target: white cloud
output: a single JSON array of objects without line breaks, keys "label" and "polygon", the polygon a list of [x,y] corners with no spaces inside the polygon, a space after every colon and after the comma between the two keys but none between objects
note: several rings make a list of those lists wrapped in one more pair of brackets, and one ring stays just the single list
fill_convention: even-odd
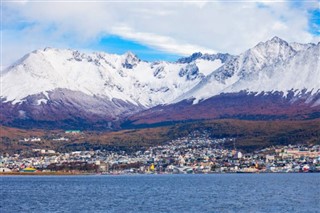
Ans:
[{"label": "white cloud", "polygon": [[[158,1],[150,2],[108,2],[98,1],[74,2],[70,1],[60,2],[40,1],[34,2],[30,1],[17,4],[4,1],[3,21],[5,28],[1,31],[4,33],[3,40],[4,64],[11,63],[13,58],[18,58],[28,51],[45,46],[55,46],[68,48],[75,46],[87,45],[94,40],[104,35],[114,34],[169,53],[185,55],[196,51],[209,52],[226,52],[237,54],[253,46],[259,42],[269,39],[276,35],[289,41],[305,42],[317,42],[320,38],[308,33],[308,16],[307,9],[317,8],[318,4],[314,2],[306,2],[302,7],[291,7],[289,2],[273,1],[250,1],[240,2],[232,1],[228,2],[218,1],[184,1],[162,2]],[[24,22],[33,24],[24,29],[10,29],[10,27]],[[14,35],[15,30],[21,34]]]},{"label": "white cloud", "polygon": [[117,27],[113,28],[112,32],[115,34],[127,39],[137,41],[147,45],[154,48],[158,49],[162,51],[167,52],[183,55],[189,55],[195,52],[200,52],[215,53],[215,51],[211,49],[199,46],[181,42],[179,42],[172,38],[151,33],[141,32],[136,32],[128,27],[123,26],[121,27]]}]

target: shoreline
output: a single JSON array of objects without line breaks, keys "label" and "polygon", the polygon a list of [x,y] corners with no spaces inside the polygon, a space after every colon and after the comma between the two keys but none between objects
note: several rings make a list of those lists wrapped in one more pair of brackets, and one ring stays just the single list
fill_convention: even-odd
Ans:
[{"label": "shoreline", "polygon": [[95,174],[93,173],[80,173],[62,172],[2,172],[1,174],[0,172],[0,176],[51,176],[64,176],[81,175],[86,175]]},{"label": "shoreline", "polygon": [[128,176],[149,175],[199,175],[205,175],[226,174],[313,174],[320,173],[320,172],[232,172],[212,173],[198,173],[186,174],[182,173],[178,174],[170,173],[141,173],[143,174],[138,173],[134,173],[112,174],[92,173],[81,173],[61,172],[10,172],[2,172],[1,174],[0,172],[0,177],[3,176],[84,176],[88,175],[97,176]]}]

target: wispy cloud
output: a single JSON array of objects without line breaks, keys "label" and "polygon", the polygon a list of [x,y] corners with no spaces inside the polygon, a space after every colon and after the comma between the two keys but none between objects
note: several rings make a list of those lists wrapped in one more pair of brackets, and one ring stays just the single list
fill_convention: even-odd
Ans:
[{"label": "wispy cloud", "polygon": [[196,51],[198,52],[215,53],[215,51],[211,49],[203,47],[196,45],[180,42],[174,39],[167,36],[163,36],[151,33],[141,32],[136,32],[132,29],[128,27],[123,26],[121,27],[114,27],[111,32],[124,38],[140,42],[147,45],[166,52],[178,54],[183,55],[189,55],[195,52]]}]

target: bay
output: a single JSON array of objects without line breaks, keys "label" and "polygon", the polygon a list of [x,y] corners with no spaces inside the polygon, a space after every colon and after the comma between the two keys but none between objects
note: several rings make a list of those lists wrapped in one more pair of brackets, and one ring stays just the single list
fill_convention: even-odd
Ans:
[{"label": "bay", "polygon": [[166,212],[172,212],[176,213],[185,212],[278,212],[320,212],[320,173],[311,174],[232,174],[190,175],[155,175],[107,176],[103,175],[73,176],[0,176],[1,192],[0,213],[19,212]]}]

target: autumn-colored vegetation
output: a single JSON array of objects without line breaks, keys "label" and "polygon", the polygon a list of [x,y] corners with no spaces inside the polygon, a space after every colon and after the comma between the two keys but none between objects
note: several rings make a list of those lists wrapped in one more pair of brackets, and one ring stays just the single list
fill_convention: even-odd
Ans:
[{"label": "autumn-colored vegetation", "polygon": [[[148,127],[110,132],[101,132],[89,131],[76,135],[67,135],[61,130],[50,131],[42,130],[25,130],[6,127],[4,126],[0,127],[1,138],[0,145],[0,152],[19,152],[23,150],[30,150],[35,148],[52,149],[62,152],[80,150],[100,149],[111,150],[122,150],[133,151],[142,149],[146,147],[163,144],[171,140],[186,136],[196,131],[201,133],[205,131],[213,138],[236,138],[236,148],[250,151],[274,145],[287,144],[320,144],[320,119],[297,121],[251,121],[223,119],[225,120],[213,120],[193,121],[182,123],[172,124],[160,127]],[[43,138],[38,142],[24,141],[23,138],[34,136]],[[69,141],[54,141],[51,139],[64,136],[69,138]],[[224,144],[232,148],[233,144]]]},{"label": "autumn-colored vegetation", "polygon": [[142,112],[132,115],[125,124],[128,126],[133,125],[156,124],[167,122],[192,120],[207,119],[230,119],[253,120],[299,120],[320,118],[320,105],[313,105],[315,102],[308,102],[303,99],[299,99],[295,100],[292,98],[293,94],[289,94],[284,98],[282,93],[266,94],[249,94],[242,92],[234,94],[221,94],[205,100],[203,100],[196,104],[193,103],[193,100],[185,100],[175,104],[165,105],[160,105]]}]

